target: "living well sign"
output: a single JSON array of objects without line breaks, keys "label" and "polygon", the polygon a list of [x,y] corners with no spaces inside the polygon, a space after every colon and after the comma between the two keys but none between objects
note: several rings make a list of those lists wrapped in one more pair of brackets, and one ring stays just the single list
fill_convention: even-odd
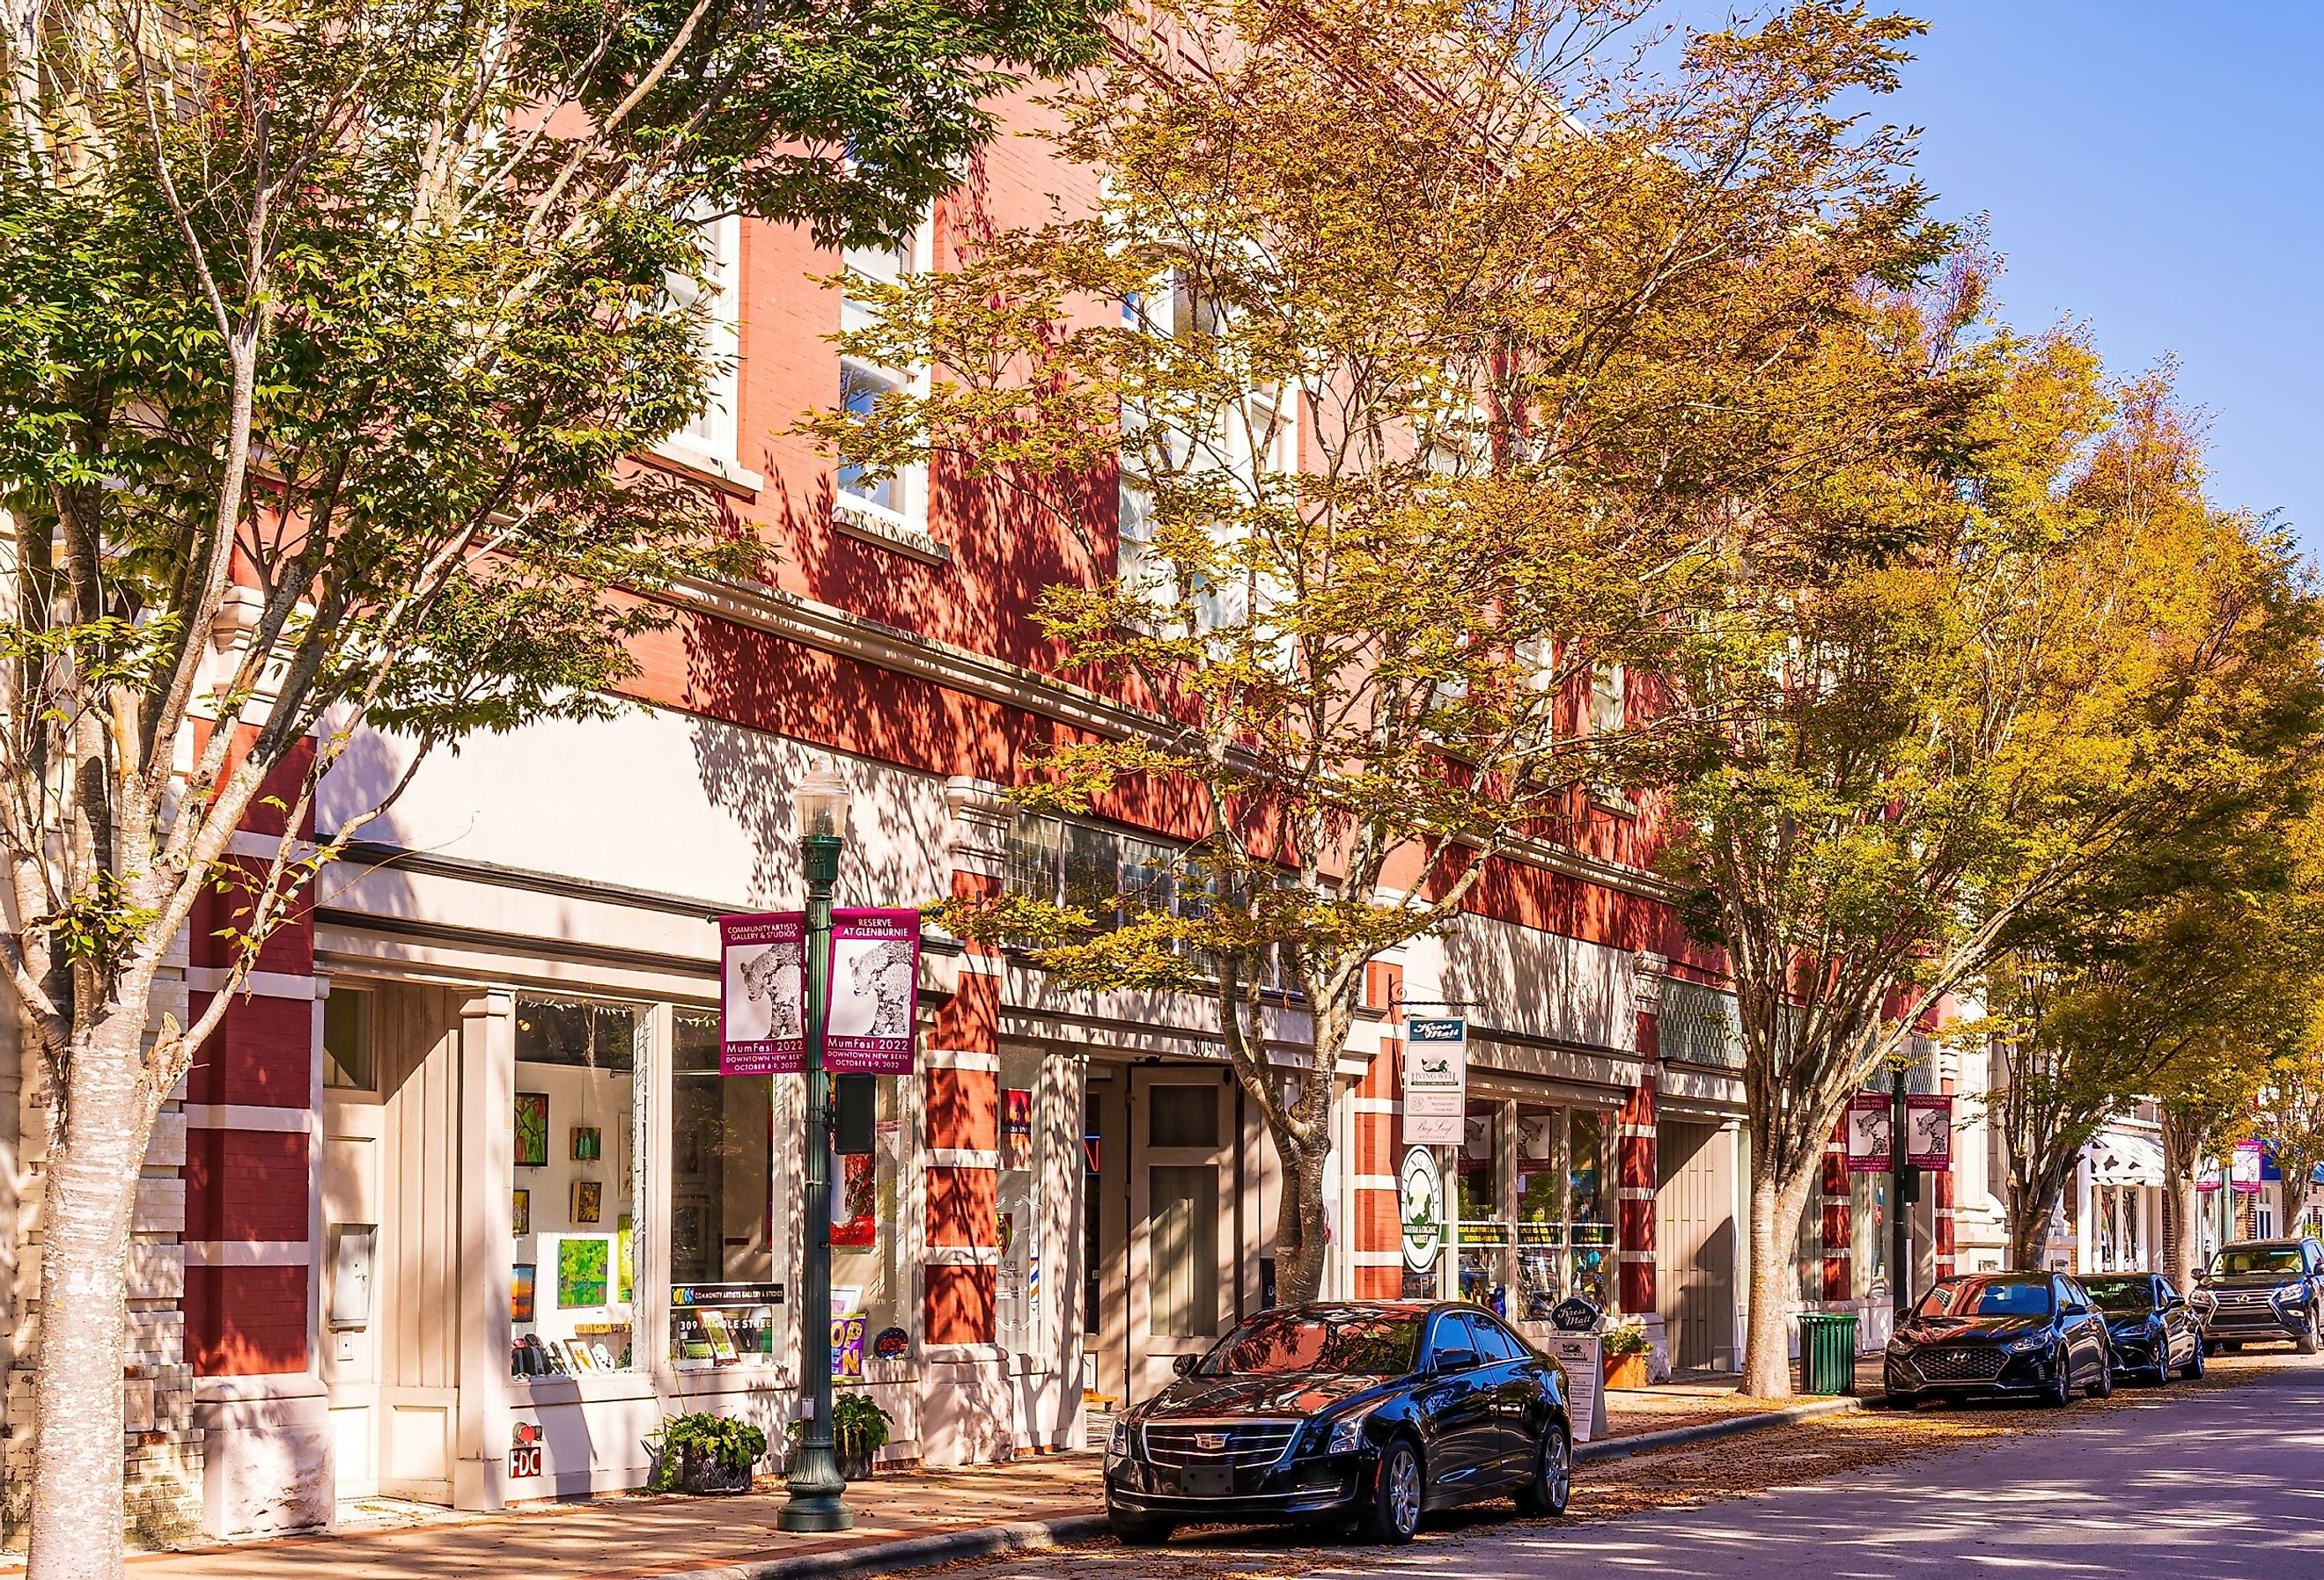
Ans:
[{"label": "living well sign", "polygon": [[1408,1146],[1459,1146],[1463,1142],[1466,1108],[1466,1021],[1462,1017],[1416,1018],[1407,1022],[1403,1073],[1404,1142]]}]

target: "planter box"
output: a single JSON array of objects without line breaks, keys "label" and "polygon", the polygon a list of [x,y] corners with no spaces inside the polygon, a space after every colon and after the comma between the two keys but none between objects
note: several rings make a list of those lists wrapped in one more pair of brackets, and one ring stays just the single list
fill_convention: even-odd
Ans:
[{"label": "planter box", "polygon": [[680,1491],[696,1495],[734,1495],[750,1492],[752,1480],[751,1466],[733,1469],[714,1457],[690,1453],[682,1457],[679,1468],[678,1483]]},{"label": "planter box", "polygon": [[836,1451],[843,1479],[851,1483],[870,1480],[873,1474],[873,1451],[840,1447]]},{"label": "planter box", "polygon": [[1605,1385],[1610,1389],[1635,1389],[1646,1387],[1648,1383],[1648,1354],[1645,1353],[1608,1356],[1604,1362]]}]

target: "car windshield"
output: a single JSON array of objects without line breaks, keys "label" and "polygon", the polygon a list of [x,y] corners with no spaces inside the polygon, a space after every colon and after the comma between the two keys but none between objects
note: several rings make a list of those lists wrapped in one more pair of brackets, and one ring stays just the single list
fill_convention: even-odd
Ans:
[{"label": "car windshield", "polygon": [[2154,1306],[2152,1281],[2145,1277],[2084,1279],[2082,1282],[2098,1309],[2112,1313],[2140,1313],[2151,1311]]},{"label": "car windshield", "polygon": [[1398,1375],[1412,1370],[1422,1320],[1421,1314],[1366,1312],[1324,1313],[1270,1312],[1234,1328],[1196,1370],[1204,1376],[1338,1373]]},{"label": "car windshield", "polygon": [[2297,1246],[2249,1246],[2226,1249],[2218,1254],[2211,1264],[2210,1272],[2215,1277],[2272,1273],[2298,1273],[2301,1268],[2301,1253]]},{"label": "car windshield", "polygon": [[1965,1279],[1937,1284],[1923,1296],[1915,1311],[1919,1317],[2048,1317],[2052,1310],[2052,1293],[2048,1281],[2006,1280],[1995,1279]]}]

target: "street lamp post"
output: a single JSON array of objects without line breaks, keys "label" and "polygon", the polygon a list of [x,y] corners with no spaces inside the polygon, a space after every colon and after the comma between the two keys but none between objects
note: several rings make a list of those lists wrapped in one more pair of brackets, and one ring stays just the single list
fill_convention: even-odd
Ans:
[{"label": "street lamp post", "polygon": [[794,790],[807,891],[804,1074],[807,1095],[804,1266],[799,1280],[800,1361],[807,1407],[805,1428],[788,1482],[788,1498],[778,1515],[779,1529],[798,1533],[847,1530],[853,1522],[833,1441],[830,1346],[830,1081],[824,1068],[825,1032],[829,997],[833,893],[847,823],[849,791],[828,762],[818,762]]},{"label": "street lamp post", "polygon": [[1907,1317],[1911,1305],[1910,1276],[1910,1209],[1917,1194],[1917,1171],[1909,1161],[1907,1125],[1906,1065],[1900,1060],[1892,1061],[1890,1098],[1891,1174],[1889,1212],[1892,1310],[1895,1326],[1901,1327]]}]

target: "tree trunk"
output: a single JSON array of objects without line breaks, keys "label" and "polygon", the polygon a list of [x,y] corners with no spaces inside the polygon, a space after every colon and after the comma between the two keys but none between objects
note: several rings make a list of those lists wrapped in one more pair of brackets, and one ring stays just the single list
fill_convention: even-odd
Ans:
[{"label": "tree trunk", "polygon": [[1763,1150],[1753,1149],[1749,1198],[1749,1282],[1741,1392],[1752,1398],[1784,1398],[1794,1392],[1790,1354],[1790,1314],[1797,1303],[1798,1280],[1794,1256],[1800,1220],[1811,1187],[1819,1177],[1822,1160],[1818,1157],[1788,1178],[1780,1178]]},{"label": "tree trunk", "polygon": [[69,1066],[65,1128],[50,1150],[43,1186],[35,1437],[27,1580],[117,1580],[123,1568],[124,1370],[125,1342],[125,1265],[132,1215],[152,1117],[143,1079],[143,1004],[115,1010],[76,1041]]},{"label": "tree trunk", "polygon": [[2043,1169],[2030,1185],[2020,1187],[2014,1180],[2006,1206],[2011,1269],[2021,1271],[2039,1270],[2056,1209],[2064,1190],[2066,1169]]},{"label": "tree trunk", "polygon": [[2194,1187],[2194,1165],[2201,1138],[2189,1134],[2166,1109],[2162,1128],[2164,1154],[2165,1250],[2170,1278],[2182,1294],[2191,1289],[2200,1252],[2200,1195]]},{"label": "tree trunk", "polygon": [[1303,1145],[1280,1129],[1273,1134],[1283,1174],[1283,1190],[1276,1246],[1277,1298],[1279,1304],[1288,1305],[1314,1300],[1321,1295],[1326,1250],[1324,1213],[1327,1147]]}]

